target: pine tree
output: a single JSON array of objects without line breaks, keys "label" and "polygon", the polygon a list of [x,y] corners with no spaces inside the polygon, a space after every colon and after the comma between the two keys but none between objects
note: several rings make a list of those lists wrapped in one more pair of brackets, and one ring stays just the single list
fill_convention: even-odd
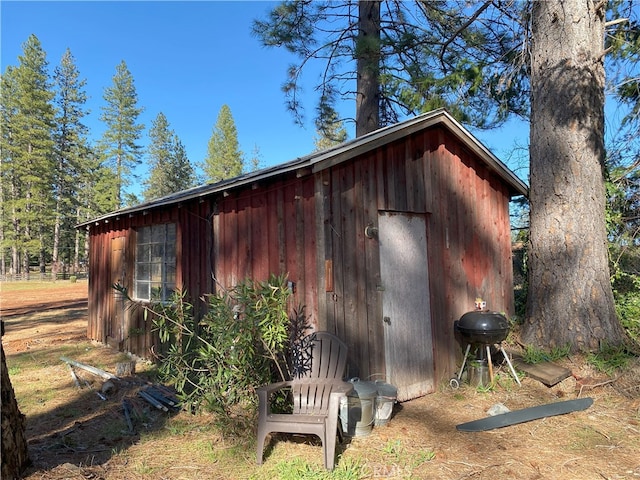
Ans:
[{"label": "pine tree", "polygon": [[231,178],[242,174],[244,170],[244,163],[243,154],[239,149],[239,144],[237,136],[237,130],[230,109],[227,105],[223,105],[220,111],[210,139],[208,143],[208,151],[204,166],[205,174],[209,183],[215,183],[225,179]]},{"label": "pine tree", "polygon": [[176,133],[175,135],[174,133],[172,141],[172,169],[173,174],[170,183],[172,192],[171,193],[180,191],[194,186],[195,180],[195,172],[193,166],[188,158],[185,148]]},{"label": "pine tree", "polygon": [[[528,116],[531,109],[531,214],[528,303],[523,338],[544,347],[570,345],[573,350],[596,350],[602,343],[621,344],[625,337],[616,318],[609,275],[604,210],[604,129],[603,112],[605,55],[621,47],[607,29],[608,7],[621,8],[631,2],[600,2],[593,0],[553,0],[529,2],[391,2],[378,2],[383,9],[381,13],[380,59],[381,125],[392,123],[400,115],[446,107],[462,121],[482,127],[489,127],[513,114]],[[355,14],[355,6],[373,2],[326,2],[284,1],[274,8],[268,21],[254,23],[254,31],[266,46],[282,46],[299,57],[300,63],[289,70],[289,80],[285,85],[290,107],[297,113],[301,108],[297,95],[302,69],[311,60],[325,61],[325,72],[316,88],[320,93],[320,118],[336,97],[347,98],[354,93],[342,87],[346,78],[354,78],[353,62],[374,43],[354,40],[362,15]],[[609,25],[623,25],[630,17],[614,19]],[[629,29],[632,40],[638,38],[637,24]],[[631,57],[637,58],[637,46],[630,44]],[[349,59],[346,69],[339,61]],[[636,80],[629,85],[636,92]]]},{"label": "pine tree", "polygon": [[17,112],[16,85],[16,76],[13,67],[9,66],[1,78],[0,95],[0,182],[0,268],[3,275],[7,273],[6,268],[7,263],[6,253],[10,246],[13,252],[11,266],[16,263],[14,256],[17,252],[15,248],[15,231],[12,227],[11,216],[12,209],[9,205],[9,200],[13,198],[12,190],[13,190],[14,180],[11,175],[13,158],[16,156],[13,131],[13,119]]},{"label": "pine tree", "polygon": [[[316,119],[322,124],[337,101],[356,98],[355,113],[356,137],[377,128],[394,123],[407,114],[417,114],[444,106],[461,121],[483,127],[498,124],[506,119],[509,112],[526,113],[526,92],[520,83],[526,70],[526,62],[520,62],[514,70],[515,59],[522,58],[517,37],[507,27],[520,13],[519,8],[509,1],[494,19],[488,17],[475,22],[494,2],[489,1],[477,4],[460,0],[451,2],[353,1],[306,1],[284,0],[271,10],[267,19],[254,21],[253,32],[266,47],[284,47],[298,58],[298,63],[289,67],[283,88],[287,105],[298,123],[303,123],[304,106],[299,98],[304,68],[314,61],[321,63],[324,74],[319,77],[314,89],[319,93]],[[356,79],[355,93],[348,84]],[[495,10],[504,6],[499,2]]]},{"label": "pine tree", "polygon": [[115,195],[117,191],[118,178],[114,169],[102,163],[96,158],[92,169],[86,179],[86,187],[82,189],[85,191],[84,204],[89,218],[92,216],[106,213],[113,211],[115,203],[117,200]]},{"label": "pine tree", "polygon": [[605,4],[594,0],[550,0],[534,3],[532,8],[531,85],[532,102],[531,139],[530,239],[528,252],[529,280],[527,311],[522,334],[524,341],[548,348],[569,346],[575,351],[596,351],[604,345],[619,346],[624,344],[625,334],[617,318],[610,278],[605,218],[604,149],[605,51]]},{"label": "pine tree", "polygon": [[322,125],[317,124],[317,129],[316,136],[314,140],[316,151],[321,151],[347,141],[348,135],[343,122],[338,119],[338,114],[334,111],[325,116],[326,119]]},{"label": "pine tree", "polygon": [[254,146],[251,152],[251,156],[248,163],[250,171],[258,171],[261,167],[261,163],[262,155],[258,146],[259,145],[254,145]]},{"label": "pine tree", "polygon": [[172,137],[172,133],[169,128],[169,124],[164,114],[161,111],[152,122],[149,134],[150,143],[147,148],[147,152],[149,168],[149,178],[145,181],[146,187],[143,193],[145,201],[164,196],[167,192],[167,186],[166,182],[169,175],[169,170],[171,161],[172,147],[171,143]]},{"label": "pine tree", "polygon": [[382,56],[381,33],[381,20],[380,1],[358,1],[358,20],[355,53],[357,82],[358,86],[356,94],[356,138],[380,128],[380,109],[381,105],[380,70]]},{"label": "pine tree", "polygon": [[113,78],[112,86],[105,89],[104,96],[106,104],[103,108],[103,113],[100,118],[106,124],[107,129],[99,143],[100,155],[102,161],[111,167],[115,175],[112,209],[121,208],[123,201],[124,187],[130,184],[130,178],[133,168],[141,162],[142,146],[137,143],[140,138],[145,125],[136,123],[139,115],[144,110],[136,105],[138,100],[133,78],[123,60],[116,68],[116,73]]},{"label": "pine tree", "polygon": [[77,222],[78,200],[78,181],[89,167],[88,161],[87,128],[81,121],[86,114],[84,108],[87,98],[84,88],[86,81],[80,79],[73,55],[68,49],[62,57],[60,65],[55,69],[54,80],[57,87],[56,105],[57,111],[55,140],[56,144],[56,172],[54,181],[55,209],[55,220],[53,236],[52,261],[52,275],[55,280],[59,268],[60,252],[65,250],[69,261],[71,252],[77,259],[76,238],[78,233],[74,226]]},{"label": "pine tree", "polygon": [[194,179],[194,171],[187,157],[184,147],[174,131],[170,129],[168,121],[163,113],[159,113],[153,122],[149,132],[150,144],[148,148],[148,154],[150,170],[150,175],[145,184],[144,198],[146,201],[183,190],[192,186]]},{"label": "pine tree", "polygon": [[28,275],[30,259],[35,255],[44,258],[43,252],[52,226],[53,197],[51,187],[54,182],[54,144],[52,135],[54,122],[53,95],[47,65],[46,55],[36,35],[31,35],[23,45],[23,55],[18,57],[19,63],[16,68],[8,68],[3,78],[2,104],[4,121],[2,139],[2,180],[4,219],[4,243],[12,252],[12,269],[14,273],[23,272]]}]

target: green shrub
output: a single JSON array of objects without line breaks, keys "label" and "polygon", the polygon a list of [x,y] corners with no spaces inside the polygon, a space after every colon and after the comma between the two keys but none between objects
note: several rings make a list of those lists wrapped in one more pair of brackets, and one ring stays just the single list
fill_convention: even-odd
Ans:
[{"label": "green shrub", "polygon": [[308,327],[303,308],[296,310],[289,316],[290,289],[284,276],[271,276],[267,282],[246,281],[217,295],[207,295],[208,311],[200,321],[194,319],[191,305],[185,301],[184,293],[176,292],[169,303],[153,303],[147,308],[164,348],[159,369],[162,379],[175,386],[185,406],[194,411],[202,410],[216,413],[219,427],[228,433],[242,431],[253,424],[257,406],[256,387],[277,380],[290,379],[291,368],[287,362],[292,345],[302,337]]},{"label": "green shrub", "polygon": [[590,353],[587,358],[587,362],[599,371],[607,374],[611,376],[619,369],[623,369],[627,367],[631,359],[635,357],[633,353],[623,346],[613,346],[609,345],[604,341],[597,352]]},{"label": "green shrub", "polygon": [[527,344],[523,354],[523,362],[530,364],[535,364],[545,362],[551,362],[559,360],[568,356],[571,350],[571,345],[568,344],[562,347],[555,347],[549,350],[545,350],[538,348],[533,345]]},{"label": "green shrub", "polygon": [[640,342],[640,292],[634,291],[623,293],[615,293],[615,299],[616,311],[623,327],[634,341]]}]

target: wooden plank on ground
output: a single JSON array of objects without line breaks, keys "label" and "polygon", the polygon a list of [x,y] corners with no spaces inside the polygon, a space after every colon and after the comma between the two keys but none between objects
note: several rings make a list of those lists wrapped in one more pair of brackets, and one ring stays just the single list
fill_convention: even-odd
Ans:
[{"label": "wooden plank on ground", "polygon": [[572,375],[569,369],[560,366],[551,362],[543,362],[535,364],[531,364],[525,363],[521,358],[514,358],[513,361],[515,367],[524,372],[530,377],[548,386],[553,386]]},{"label": "wooden plank on ground", "polygon": [[93,374],[101,377],[105,379],[112,379],[119,380],[118,377],[103,370],[78,362],[63,356],[59,358],[68,364],[88,371]]}]

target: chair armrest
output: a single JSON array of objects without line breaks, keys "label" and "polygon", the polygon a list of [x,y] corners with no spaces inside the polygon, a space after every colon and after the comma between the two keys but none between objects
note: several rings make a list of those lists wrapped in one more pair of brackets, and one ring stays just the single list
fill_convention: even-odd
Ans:
[{"label": "chair armrest", "polygon": [[339,396],[345,395],[349,393],[353,390],[353,384],[348,382],[340,381],[341,382],[336,382],[335,386],[332,389],[332,395],[335,393],[341,395]]},{"label": "chair armrest", "polygon": [[284,382],[279,382],[266,385],[256,388],[256,392],[259,394],[264,391],[267,395],[281,389],[292,386],[292,381],[282,381]]},{"label": "chair armrest", "polygon": [[290,381],[282,381],[284,382],[279,382],[262,386],[255,389],[258,399],[258,408],[259,416],[264,418],[270,411],[270,403],[269,398],[271,394],[277,391],[291,386],[292,382]]},{"label": "chair armrest", "polygon": [[338,411],[340,403],[340,399],[347,396],[353,389],[353,384],[346,382],[337,382],[335,386],[333,387],[329,397],[329,411]]}]

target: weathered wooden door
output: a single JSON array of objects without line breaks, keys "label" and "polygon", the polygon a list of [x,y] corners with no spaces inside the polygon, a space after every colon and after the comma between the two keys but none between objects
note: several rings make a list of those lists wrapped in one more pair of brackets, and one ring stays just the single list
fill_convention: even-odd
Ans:
[{"label": "weathered wooden door", "polygon": [[398,400],[402,401],[411,399],[434,391],[435,383],[432,331],[430,313],[429,286],[426,231],[426,221],[424,215],[398,212],[379,212],[380,265],[383,291],[383,316],[385,339],[385,353],[387,381],[398,388]]},{"label": "weathered wooden door", "polygon": [[[114,289],[111,290],[111,312],[110,327],[107,332],[107,343],[117,343],[113,346],[121,347],[126,334],[125,321],[125,302],[123,297]],[[125,252],[126,237],[114,237],[111,242],[111,272],[110,285],[118,284],[126,286]]]}]

